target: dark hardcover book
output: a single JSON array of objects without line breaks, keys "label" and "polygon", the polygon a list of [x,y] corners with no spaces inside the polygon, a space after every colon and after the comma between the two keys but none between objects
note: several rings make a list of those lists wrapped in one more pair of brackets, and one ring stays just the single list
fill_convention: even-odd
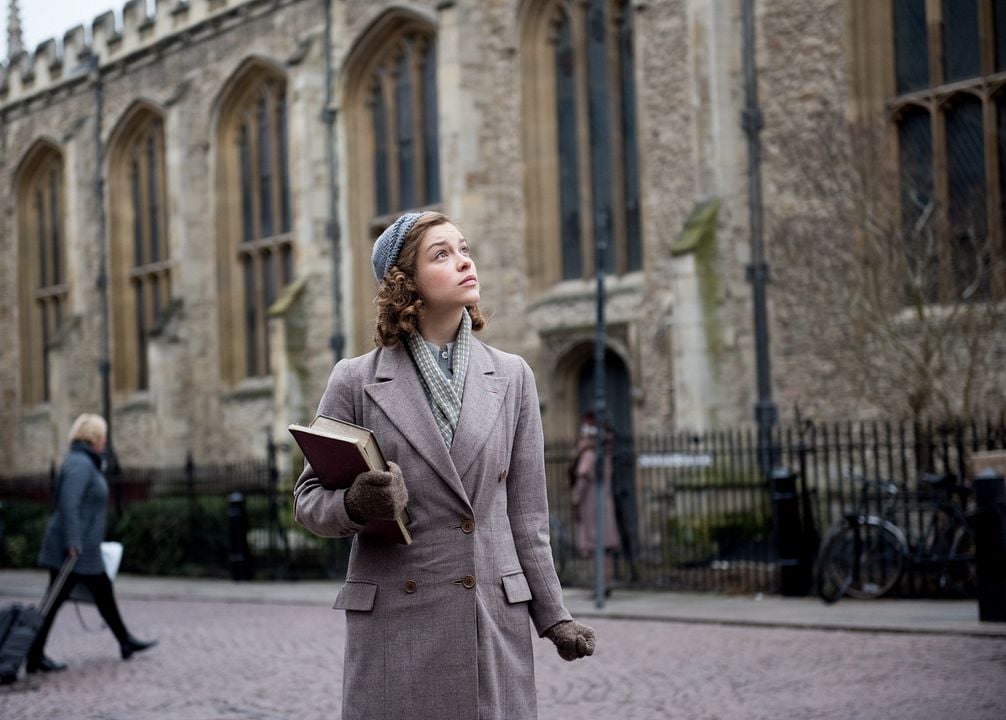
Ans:
[{"label": "dark hardcover book", "polygon": [[[309,426],[291,424],[288,429],[324,486],[331,489],[347,489],[359,474],[368,470],[386,471],[388,467],[375,437],[369,429],[319,414]],[[365,534],[379,536],[390,541],[408,545],[413,541],[407,526],[411,521],[407,508],[403,510],[396,519],[370,519],[361,532]]]}]

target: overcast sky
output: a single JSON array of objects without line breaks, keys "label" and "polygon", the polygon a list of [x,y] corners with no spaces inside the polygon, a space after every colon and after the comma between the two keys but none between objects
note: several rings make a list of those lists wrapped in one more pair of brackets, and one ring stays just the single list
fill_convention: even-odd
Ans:
[{"label": "overcast sky", "polygon": [[[109,10],[114,9],[118,18],[117,22],[121,22],[121,9],[126,0],[20,0],[19,4],[25,48],[32,53],[41,41],[54,37],[61,43],[64,32],[77,25],[84,25],[89,35],[92,20],[97,16]],[[9,0],[0,0],[2,4],[3,30],[0,40],[3,45],[2,59],[7,59],[7,37]]]}]

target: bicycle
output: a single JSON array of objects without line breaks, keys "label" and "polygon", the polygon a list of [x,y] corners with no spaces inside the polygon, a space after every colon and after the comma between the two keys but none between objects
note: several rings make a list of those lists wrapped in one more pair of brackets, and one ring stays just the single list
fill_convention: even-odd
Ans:
[{"label": "bicycle", "polygon": [[[974,586],[974,536],[963,510],[968,489],[958,484],[954,475],[921,474],[920,487],[927,488],[932,501],[925,527],[919,542],[911,548],[904,531],[895,523],[898,487],[892,482],[862,480],[858,507],[847,512],[830,529],[822,542],[815,569],[815,580],[818,594],[825,602],[834,603],[845,595],[861,599],[879,598],[888,593],[898,582],[907,566],[938,568],[939,586],[944,591],[955,589],[968,593]],[[876,490],[880,499],[880,515],[868,513],[871,490]]]}]

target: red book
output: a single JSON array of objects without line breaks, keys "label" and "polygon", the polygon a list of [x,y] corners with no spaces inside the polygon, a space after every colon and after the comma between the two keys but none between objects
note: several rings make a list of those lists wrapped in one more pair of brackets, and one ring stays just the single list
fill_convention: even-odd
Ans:
[{"label": "red book", "polygon": [[[347,489],[360,473],[370,470],[386,471],[388,466],[373,434],[369,429],[319,414],[309,426],[292,424],[288,428],[323,485],[330,489]],[[382,537],[390,541],[408,545],[413,541],[407,526],[411,520],[407,509],[403,509],[396,519],[370,519],[360,533]]]}]

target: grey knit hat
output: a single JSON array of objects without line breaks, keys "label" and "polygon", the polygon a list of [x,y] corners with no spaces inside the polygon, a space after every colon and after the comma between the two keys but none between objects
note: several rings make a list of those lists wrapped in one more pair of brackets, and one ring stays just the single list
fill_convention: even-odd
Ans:
[{"label": "grey knit hat", "polygon": [[404,240],[410,230],[423,213],[419,212],[411,212],[402,215],[383,231],[374,245],[372,257],[373,270],[379,284],[387,273],[396,262]]}]

